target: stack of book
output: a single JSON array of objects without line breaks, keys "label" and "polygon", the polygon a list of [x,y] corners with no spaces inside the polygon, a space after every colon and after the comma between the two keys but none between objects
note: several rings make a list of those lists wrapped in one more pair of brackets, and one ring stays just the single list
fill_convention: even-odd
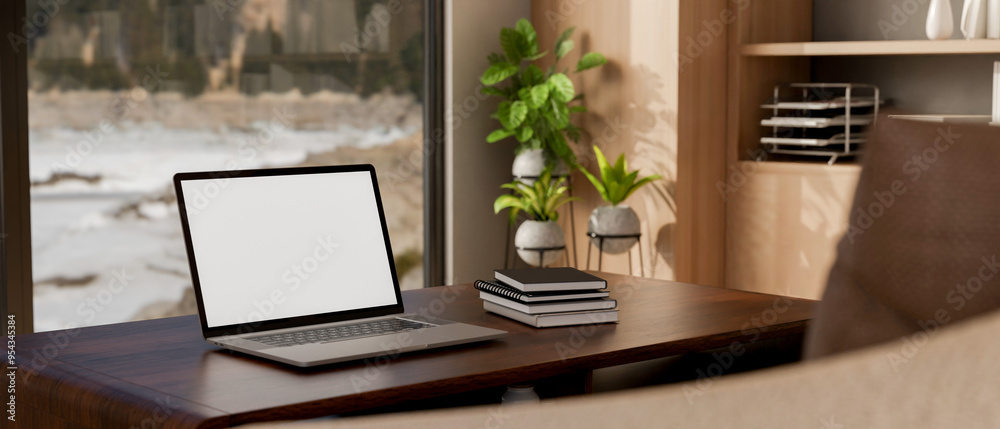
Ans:
[{"label": "stack of book", "polygon": [[548,327],[617,322],[618,318],[617,302],[609,297],[606,280],[569,267],[559,268],[495,270],[495,281],[476,281],[475,286],[484,302],[484,310],[536,327]]}]

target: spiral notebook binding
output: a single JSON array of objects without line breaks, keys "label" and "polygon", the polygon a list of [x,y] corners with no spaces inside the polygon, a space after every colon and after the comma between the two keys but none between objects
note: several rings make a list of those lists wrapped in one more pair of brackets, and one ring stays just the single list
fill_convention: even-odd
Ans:
[{"label": "spiral notebook binding", "polygon": [[516,300],[522,300],[524,294],[512,290],[496,283],[482,280],[477,280],[474,285],[476,289],[484,291],[505,297]]}]

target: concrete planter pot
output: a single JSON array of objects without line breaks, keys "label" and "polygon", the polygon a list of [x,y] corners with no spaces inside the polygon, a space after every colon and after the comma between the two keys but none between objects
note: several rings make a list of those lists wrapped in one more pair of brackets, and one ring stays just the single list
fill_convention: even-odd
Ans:
[{"label": "concrete planter pot", "polygon": [[[589,218],[588,225],[588,232],[606,236],[636,235],[640,233],[640,222],[638,216],[629,206],[621,204],[616,206],[601,206],[594,209]],[[599,238],[591,238],[591,244],[609,254],[619,254],[627,252],[638,242],[638,238],[603,238],[603,247]]]},{"label": "concrete planter pot", "polygon": [[565,246],[565,237],[561,228],[556,222],[528,220],[522,223],[516,232],[514,241],[519,257],[530,265],[544,267],[556,262],[564,250],[550,250],[544,252],[544,259],[542,259],[539,250],[525,250],[528,249],[551,249]]},{"label": "concrete planter pot", "polygon": [[[534,179],[540,176],[545,167],[545,159],[543,150],[539,149],[534,149],[523,152],[515,157],[512,167],[512,174],[514,178],[530,186],[534,183]],[[569,170],[563,161],[559,160],[552,173],[553,177],[568,176]]]}]

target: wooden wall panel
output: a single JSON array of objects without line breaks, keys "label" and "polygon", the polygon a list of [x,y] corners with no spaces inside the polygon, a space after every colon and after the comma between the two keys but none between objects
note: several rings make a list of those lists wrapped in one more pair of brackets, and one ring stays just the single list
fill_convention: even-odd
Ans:
[{"label": "wooden wall panel", "polygon": [[717,185],[725,180],[727,104],[726,94],[727,72],[727,34],[736,16],[726,0],[681,1],[679,31],[681,42],[678,53],[684,56],[679,68],[678,137],[678,153],[677,206],[678,214],[676,246],[677,250],[676,268],[677,280],[722,287],[724,283],[724,271],[725,239],[723,226],[725,221],[725,200]]},{"label": "wooden wall panel", "polygon": [[506,216],[493,214],[493,200],[502,193],[500,185],[511,181],[512,144],[486,144],[486,136],[497,127],[496,120],[489,117],[498,104],[497,98],[481,96],[479,77],[488,67],[487,54],[501,51],[499,36],[500,28],[513,26],[517,19],[531,15],[529,0],[506,0],[502,2],[491,0],[449,0],[446,4],[448,8],[445,63],[446,75],[445,111],[446,145],[445,150],[446,176],[446,212],[450,216],[445,222],[446,250],[445,284],[471,283],[477,279],[492,278],[494,270],[503,266],[507,223]]},{"label": "wooden wall panel", "polygon": [[[726,71],[727,26],[723,25],[716,35],[702,24],[717,19],[727,3],[723,0],[596,0],[585,2],[534,0],[532,16],[543,49],[548,49],[562,30],[576,26],[577,51],[570,55],[567,64],[574,63],[582,52],[599,51],[611,61],[599,71],[573,76],[578,89],[584,93],[589,111],[576,122],[588,132],[577,149],[583,163],[595,171],[590,148],[594,143],[612,158],[624,152],[632,168],[639,168],[643,175],[659,174],[665,178],[641,190],[628,201],[643,221],[642,257],[645,276],[722,286],[724,243],[724,203],[714,187],[722,178],[725,159]],[[577,236],[582,238],[590,211],[603,202],[582,175],[573,177],[577,195],[586,199],[574,207]],[[605,271],[628,272],[628,259],[623,255],[605,259]],[[680,57],[685,42],[694,46],[682,72]],[[588,243],[578,242],[579,265],[584,267]],[[699,45],[696,37],[705,30],[710,36]],[[640,274],[639,258],[633,258],[633,272]]]}]

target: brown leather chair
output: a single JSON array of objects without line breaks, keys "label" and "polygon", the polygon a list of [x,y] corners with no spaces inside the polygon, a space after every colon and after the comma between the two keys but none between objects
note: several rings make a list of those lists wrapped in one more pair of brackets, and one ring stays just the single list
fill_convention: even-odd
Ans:
[{"label": "brown leather chair", "polygon": [[873,140],[866,149],[862,172],[851,212],[849,229],[839,244],[837,259],[831,271],[822,302],[806,339],[805,359],[815,358],[890,340],[918,343],[937,333],[942,326],[1000,308],[1000,128],[984,125],[931,123],[881,117]]}]

